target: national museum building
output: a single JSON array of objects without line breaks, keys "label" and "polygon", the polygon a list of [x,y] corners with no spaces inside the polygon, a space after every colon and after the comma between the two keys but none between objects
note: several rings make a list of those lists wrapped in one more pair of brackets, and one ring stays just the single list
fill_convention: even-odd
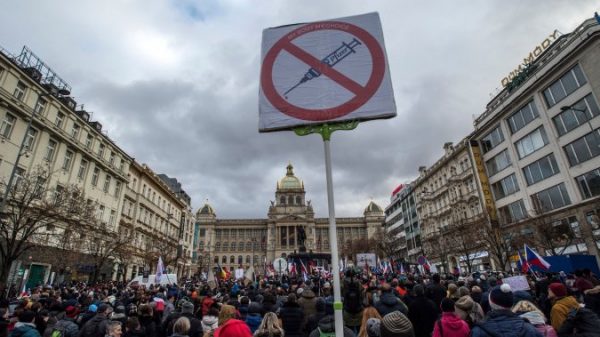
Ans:
[{"label": "national museum building", "polygon": [[[328,230],[329,218],[316,218],[310,200],[306,200],[306,194],[303,182],[294,175],[293,166],[289,163],[285,176],[277,182],[274,202],[272,200],[265,219],[219,219],[213,207],[206,203],[196,214],[196,225],[199,231],[198,251],[204,260],[203,266],[219,264],[224,267],[237,267],[241,265],[245,268],[251,265],[258,271],[262,270],[265,263],[269,264],[275,259],[299,251],[303,239],[307,251],[315,253],[330,253]],[[336,218],[338,246],[341,252],[346,243],[373,237],[384,221],[384,212],[376,203],[370,202],[364,211],[363,217]]]}]

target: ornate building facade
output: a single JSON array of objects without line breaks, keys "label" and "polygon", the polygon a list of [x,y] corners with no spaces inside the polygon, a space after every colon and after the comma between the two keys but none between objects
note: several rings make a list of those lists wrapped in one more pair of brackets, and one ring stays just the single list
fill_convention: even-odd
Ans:
[{"label": "ornate building facade", "polygon": [[[294,173],[293,166],[289,163],[285,176],[277,182],[275,197],[267,211],[267,219],[218,219],[214,208],[207,203],[196,213],[196,222],[200,239],[197,248],[204,260],[203,266],[213,266],[217,264],[231,268],[241,265],[245,267],[252,265],[257,270],[261,270],[265,263],[271,263],[275,258],[284,257],[300,249],[302,239],[307,250],[316,253],[330,253],[328,229],[328,218],[316,218],[311,201],[306,199],[304,184]],[[342,248],[350,242],[372,238],[382,226],[384,219],[383,209],[372,201],[365,209],[362,217],[336,218],[338,247]]]}]

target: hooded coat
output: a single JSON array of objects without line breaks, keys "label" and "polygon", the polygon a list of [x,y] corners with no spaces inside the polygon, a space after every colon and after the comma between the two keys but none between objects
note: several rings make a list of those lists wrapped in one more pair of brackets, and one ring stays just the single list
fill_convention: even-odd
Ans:
[{"label": "hooded coat", "polygon": [[442,315],[441,320],[435,323],[433,331],[432,337],[468,337],[470,332],[468,324],[459,317],[456,313],[452,312],[444,312]]},{"label": "hooded coat", "polygon": [[434,324],[437,318],[437,309],[433,301],[423,295],[415,296],[409,306],[408,315],[407,315],[412,324],[416,336],[429,336],[433,330]]},{"label": "hooded coat", "polygon": [[554,329],[558,331],[562,324],[566,319],[569,313],[573,309],[579,309],[579,304],[576,299],[572,296],[565,296],[554,301],[551,311],[550,316],[550,321]]},{"label": "hooded coat", "polygon": [[306,320],[307,320],[309,316],[316,314],[316,302],[317,300],[314,292],[310,289],[307,289],[302,292],[301,297],[298,301],[298,303],[302,309],[304,313],[304,320],[303,324],[306,324]]},{"label": "hooded coat", "polygon": [[236,319],[230,319],[225,322],[225,324],[218,328],[214,332],[214,337],[252,337],[252,334],[246,323],[240,320]]},{"label": "hooded coat", "polygon": [[33,324],[29,323],[16,322],[15,328],[9,335],[9,337],[41,337],[40,333],[38,331]]},{"label": "hooded coat", "polygon": [[509,337],[540,337],[544,336],[540,334],[533,325],[527,322],[509,310],[494,310],[489,312],[487,318],[483,323],[476,325],[472,328],[471,335],[473,337],[492,337],[496,336]]},{"label": "hooded coat", "polygon": [[592,311],[585,308],[581,308],[576,310],[572,310],[557,332],[561,336],[593,337],[600,337],[600,318],[594,313]]},{"label": "hooded coat", "polygon": [[406,315],[408,312],[406,305],[397,297],[391,292],[386,292],[380,297],[380,301],[375,304],[375,307],[379,313],[382,317],[394,311],[399,311]]},{"label": "hooded coat", "polygon": [[301,308],[299,304],[295,302],[286,302],[281,308],[279,312],[279,317],[282,322],[282,327],[285,332],[285,336],[288,337],[302,336],[302,330],[304,319],[304,315]]},{"label": "hooded coat", "polygon": [[[309,337],[319,337],[321,332],[330,333],[335,331],[335,320],[333,315],[328,315],[319,321],[317,329],[315,329],[310,333]],[[355,335],[352,330],[344,326],[344,337],[354,337]],[[286,337],[288,336],[286,331]]]},{"label": "hooded coat", "polygon": [[218,317],[216,316],[205,315],[202,319],[201,322],[202,329],[205,334],[210,331],[218,328]]},{"label": "hooded coat", "polygon": [[585,307],[591,310],[597,314],[600,318],[600,286],[597,286],[584,292],[584,299]]},{"label": "hooded coat", "polygon": [[530,311],[532,312],[527,312],[520,315],[520,317],[526,320],[532,324],[536,329],[539,332],[545,337],[557,337],[557,334],[554,328],[550,325],[546,324],[545,317],[543,317],[541,313],[534,311]]},{"label": "hooded coat", "polygon": [[102,314],[96,314],[93,318],[88,321],[82,328],[79,333],[79,337],[104,337],[108,321],[107,317]]}]

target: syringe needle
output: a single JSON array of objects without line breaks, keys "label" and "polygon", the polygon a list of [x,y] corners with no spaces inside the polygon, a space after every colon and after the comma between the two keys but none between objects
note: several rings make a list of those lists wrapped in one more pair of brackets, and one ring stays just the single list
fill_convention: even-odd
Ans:
[{"label": "syringe needle", "polygon": [[301,84],[304,82],[300,81],[299,82],[284,93],[285,98],[287,99],[287,94],[293,90]]}]

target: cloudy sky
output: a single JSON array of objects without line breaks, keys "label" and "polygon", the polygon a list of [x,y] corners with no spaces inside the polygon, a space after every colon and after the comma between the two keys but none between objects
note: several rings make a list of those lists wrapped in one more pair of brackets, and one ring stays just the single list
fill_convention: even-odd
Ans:
[{"label": "cloudy sky", "polygon": [[27,45],[73,87],[72,95],[103,124],[109,136],[138,161],[180,180],[192,198],[194,210],[201,207],[207,198],[222,218],[261,218],[266,216],[269,200],[273,200],[276,183],[284,174],[287,163],[292,161],[297,175],[302,179],[318,216],[327,217],[323,146],[319,136],[298,137],[290,132],[258,134],[258,94],[262,29],[269,27],[348,16],[377,11],[381,17],[398,114],[394,119],[363,123],[355,131],[334,133],[332,145],[336,214],[340,216],[360,216],[371,199],[385,207],[395,186],[416,178],[418,165],[432,165],[441,155],[443,142],[460,140],[471,131],[473,118],[482,112],[504,76],[518,65],[530,51],[556,29],[566,34],[600,9],[598,2],[590,0],[504,1],[341,1],[278,1],[124,0],[120,1],[62,0],[47,1],[22,0],[5,2],[0,13],[0,45],[17,55],[23,45]]}]

